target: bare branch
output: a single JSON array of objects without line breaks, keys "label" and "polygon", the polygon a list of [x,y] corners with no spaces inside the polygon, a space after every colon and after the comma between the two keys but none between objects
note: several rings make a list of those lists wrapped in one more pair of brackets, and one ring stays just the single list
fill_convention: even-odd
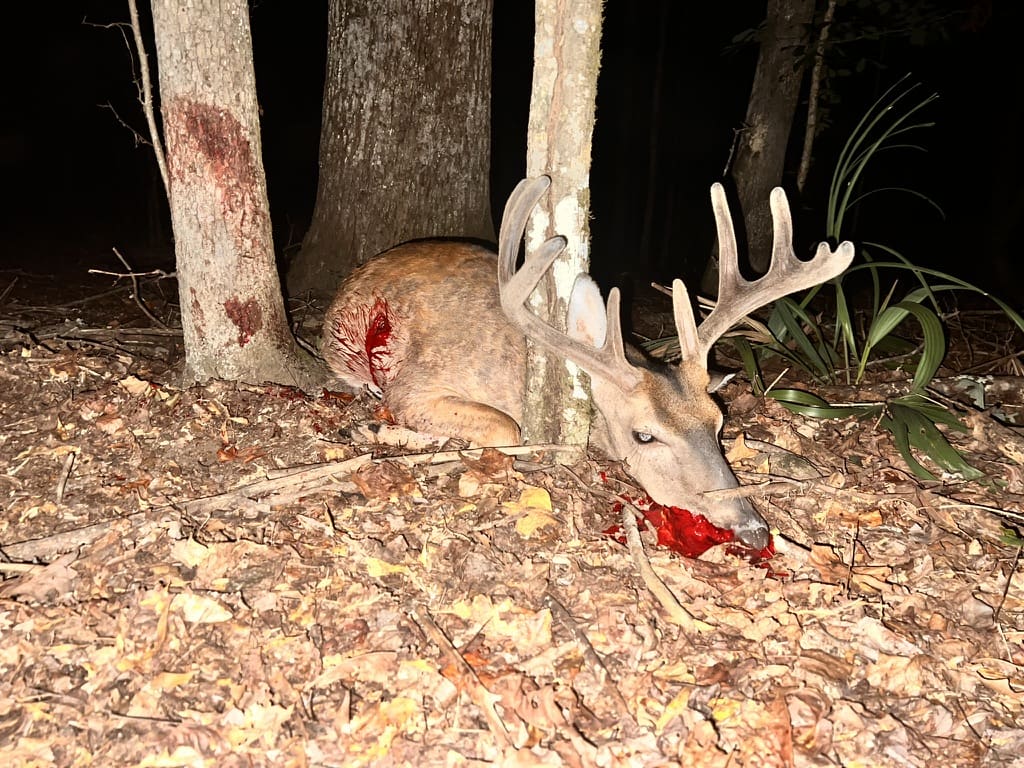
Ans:
[{"label": "bare branch", "polygon": [[142,94],[140,99],[147,122],[157,163],[168,200],[170,199],[169,179],[165,156],[162,145],[154,114],[151,82],[149,73],[148,58],[143,41],[139,20],[136,0],[128,0],[132,28],[135,46],[139,60],[139,74],[142,85]]},{"label": "bare branch", "polygon": [[117,248],[112,248],[114,253],[128,271],[125,274],[93,269],[87,270],[91,274],[98,274],[111,275],[118,278],[127,277],[132,281],[132,297],[139,308],[153,323],[163,328],[167,328],[166,324],[151,312],[141,297],[138,276],[151,276],[168,277],[167,273],[162,270],[155,270],[145,273],[140,273],[133,271],[130,265]]},{"label": "bare branch", "polygon": [[142,134],[121,117],[114,106],[109,102],[96,105],[103,109],[108,109],[113,115],[116,121],[133,135],[136,146],[143,145],[151,145],[151,142]]}]

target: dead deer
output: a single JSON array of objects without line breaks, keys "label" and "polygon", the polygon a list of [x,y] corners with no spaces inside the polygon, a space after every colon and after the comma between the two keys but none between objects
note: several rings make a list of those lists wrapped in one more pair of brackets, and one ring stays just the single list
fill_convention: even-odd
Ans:
[{"label": "dead deer", "polygon": [[382,395],[395,418],[413,428],[433,434],[458,436],[482,447],[519,444],[525,378],[526,338],[581,367],[591,377],[595,416],[592,441],[612,458],[623,460],[630,473],[656,502],[701,514],[718,527],[732,529],[739,540],[758,550],[768,544],[768,525],[745,498],[706,501],[705,492],[739,485],[721,451],[719,437],[724,415],[709,393],[708,354],[712,345],[743,316],[787,294],[819,284],[843,272],[853,259],[853,245],[845,241],[834,252],[823,242],[812,260],[802,263],[793,253],[791,216],[784,191],[773,189],[770,200],[774,226],[773,256],[769,273],[752,283],[739,274],[736,240],[724,191],[718,183],[711,189],[720,253],[719,295],[715,308],[698,328],[686,288],[680,280],[673,281],[674,316],[682,357],[674,366],[650,359],[622,340],[619,291],[612,288],[605,306],[596,283],[586,274],[577,277],[569,303],[568,332],[557,331],[526,308],[527,298],[566,244],[565,237],[551,237],[516,271],[519,248],[529,214],[551,183],[547,177],[522,180],[507,201],[499,237],[499,256],[480,246],[448,241],[422,241],[400,245],[370,260],[344,280],[325,317],[322,352],[340,381]]}]

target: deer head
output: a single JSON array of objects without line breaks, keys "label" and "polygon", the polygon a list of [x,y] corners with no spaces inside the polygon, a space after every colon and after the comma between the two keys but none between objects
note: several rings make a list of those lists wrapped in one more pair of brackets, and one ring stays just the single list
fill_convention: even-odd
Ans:
[{"label": "deer head", "polygon": [[709,394],[708,353],[714,342],[746,314],[789,293],[807,288],[835,277],[848,267],[854,255],[853,244],[844,241],[834,252],[823,242],[812,260],[803,263],[793,253],[791,216],[784,191],[776,187],[770,197],[774,228],[772,263],[768,273],[756,281],[747,281],[739,274],[736,241],[724,190],[718,183],[710,189],[718,233],[720,262],[718,302],[709,316],[698,327],[685,285],[678,279],[673,282],[673,311],[682,357],[676,366],[648,359],[623,341],[620,319],[620,293],[613,287],[605,304],[595,283],[587,275],[578,275],[570,297],[567,334],[556,330],[526,308],[526,300],[548,268],[567,245],[564,236],[551,237],[516,271],[519,246],[529,214],[551,183],[547,176],[521,181],[507,201],[499,238],[498,281],[502,308],[508,319],[536,344],[571,361],[588,373],[599,418],[595,421],[595,442],[613,458],[623,460],[629,471],[655,501],[704,515],[712,524],[733,530],[739,540],[754,548],[763,548],[768,542],[768,525],[745,498],[709,501],[706,492],[737,487],[738,483],[722,453],[718,438],[723,422],[722,412]]}]

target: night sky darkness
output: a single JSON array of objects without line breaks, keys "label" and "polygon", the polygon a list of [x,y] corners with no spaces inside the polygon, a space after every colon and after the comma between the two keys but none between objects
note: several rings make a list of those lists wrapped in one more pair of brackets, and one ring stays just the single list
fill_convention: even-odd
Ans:
[{"label": "night sky darkness", "polygon": [[[172,254],[168,218],[149,147],[139,147],[106,104],[141,132],[145,124],[136,102],[129,55],[120,31],[93,26],[127,20],[127,3],[95,0],[6,7],[1,58],[5,95],[0,113],[0,267],[56,273],[112,266],[112,245],[137,265],[168,264]],[[742,124],[757,50],[728,50],[735,34],[760,23],[765,3],[752,0],[700,4],[700,18],[689,2],[608,0],[592,174],[594,271],[601,282],[697,275],[712,245],[713,225],[706,189],[722,175],[734,129]],[[827,174],[849,129],[874,99],[906,72],[942,98],[926,112],[937,127],[916,137],[929,153],[894,153],[874,166],[870,186],[907,186],[931,197],[945,209],[946,219],[910,197],[890,195],[862,208],[855,237],[889,243],[919,264],[944,268],[1018,302],[1024,301],[1019,248],[1024,181],[1022,59],[1019,42],[1024,18],[1019,0],[948,0],[949,8],[966,14],[952,26],[949,41],[916,48],[896,39],[872,50],[886,67],[846,78],[837,87],[841,98],[819,143],[808,194],[794,205],[800,249],[822,235]],[[278,250],[301,242],[314,203],[326,26],[325,1],[257,0],[252,4],[255,68],[261,103],[264,155]],[[524,0],[495,0],[492,191],[496,222],[505,197],[523,172],[532,47],[532,5]],[[658,19],[664,17],[668,39],[662,64],[662,99],[655,105],[652,96],[659,51]],[[645,237],[644,220],[649,190],[653,204]]]}]

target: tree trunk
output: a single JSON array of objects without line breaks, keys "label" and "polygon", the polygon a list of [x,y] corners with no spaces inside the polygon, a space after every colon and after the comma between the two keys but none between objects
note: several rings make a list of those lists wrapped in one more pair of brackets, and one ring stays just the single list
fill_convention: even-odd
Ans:
[{"label": "tree trunk", "polygon": [[[565,330],[568,301],[576,276],[589,269],[589,179],[602,20],[602,0],[537,0],[535,7],[535,52],[527,154],[527,176],[549,175],[552,180],[550,191],[534,212],[527,229],[526,243],[528,255],[550,236],[565,235],[569,245],[539,285],[530,302],[532,310],[556,328]],[[589,436],[591,408],[589,378],[572,363],[548,355],[530,343],[522,430],[525,441],[585,445]]]},{"label": "tree trunk", "polygon": [[319,190],[310,229],[287,277],[290,294],[331,292],[343,276],[375,254],[407,240],[439,235],[494,240],[489,188],[492,0],[329,0],[328,56],[321,133]]},{"label": "tree trunk", "polygon": [[825,84],[825,56],[838,2],[838,0],[826,0],[826,9],[817,33],[817,41],[814,47],[811,81],[808,93],[804,140],[796,182],[798,193],[803,193],[812,163],[812,154],[817,131],[819,116],[819,104]]},{"label": "tree trunk", "polygon": [[771,259],[772,229],[768,197],[772,188],[781,184],[789,138],[803,78],[805,56],[815,7],[815,0],[768,0],[766,24],[760,39],[760,50],[744,127],[740,136],[731,173],[744,217],[750,265],[757,274],[766,273]]},{"label": "tree trunk", "polygon": [[298,348],[289,331],[274,256],[259,129],[247,0],[152,0],[169,183],[169,190],[186,358],[184,377],[187,382],[218,378],[256,383],[270,381],[312,389],[324,376],[316,364]]}]

